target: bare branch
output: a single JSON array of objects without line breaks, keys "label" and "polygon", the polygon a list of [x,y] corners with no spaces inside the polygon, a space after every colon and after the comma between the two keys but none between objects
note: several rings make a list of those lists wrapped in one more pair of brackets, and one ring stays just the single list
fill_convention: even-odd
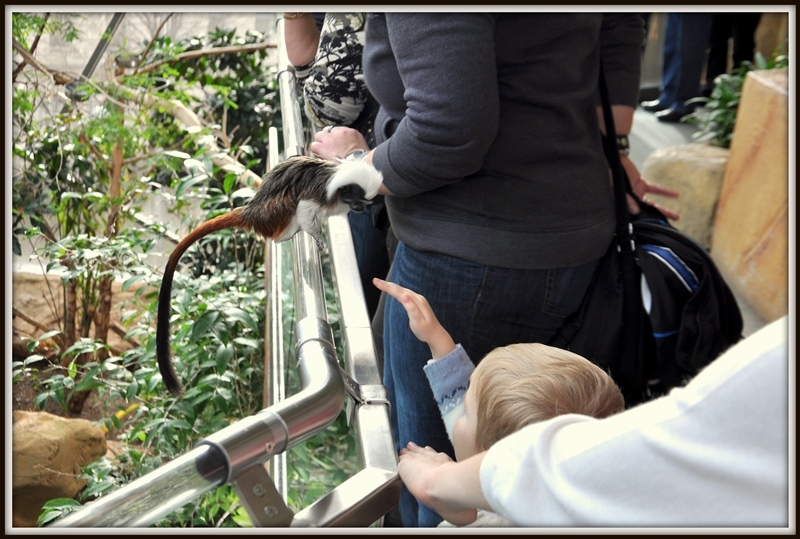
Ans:
[{"label": "bare branch", "polygon": [[207,56],[211,56],[227,54],[246,53],[253,52],[270,48],[275,48],[277,44],[271,43],[256,43],[251,44],[222,47],[217,47],[206,49],[185,52],[177,55],[173,58],[162,60],[136,69],[136,73],[138,74],[152,71],[163,65],[178,61]]},{"label": "bare branch", "polygon": [[20,43],[16,39],[12,38],[12,43],[13,47],[23,58],[26,63],[49,76],[56,84],[64,85],[72,81],[74,78],[65,73],[51,69],[42,64],[34,58],[32,54]]},{"label": "bare branch", "polygon": [[[214,137],[206,137],[199,140],[200,145],[212,154],[211,160],[216,165],[220,167],[233,165],[241,167],[243,171],[238,178],[239,181],[243,181],[247,185],[251,185],[257,188],[261,183],[261,178],[253,172],[247,169],[232,156],[221,151]],[[171,100],[161,99],[149,94],[142,94],[142,104],[149,107],[162,107],[188,127],[201,127],[203,124],[197,115],[190,109],[177,100]],[[136,92],[132,87],[129,91]]]},{"label": "bare branch", "polygon": [[[153,46],[161,31],[167,22],[175,13],[169,13],[165,19],[160,24],[145,50],[141,53],[140,57],[142,61],[145,59],[148,53]],[[138,69],[133,72],[138,74],[139,70]]]},{"label": "bare branch", "polygon": [[[49,12],[44,14],[42,24],[30,47],[30,53],[33,54],[44,31],[47,21],[49,17],[50,13]],[[15,69],[12,75],[12,82],[16,81],[17,76],[18,76],[27,64],[27,63],[24,59]]]},{"label": "bare branch", "polygon": [[43,325],[25,313],[21,311],[16,307],[12,307],[13,314],[33,326],[38,330],[44,333],[49,331],[51,329]]},{"label": "bare branch", "polygon": [[[110,329],[120,337],[130,342],[132,346],[137,347],[141,346],[139,342],[135,338],[131,337],[126,338],[127,330],[118,322],[111,322]],[[120,355],[119,353],[115,355]]]}]

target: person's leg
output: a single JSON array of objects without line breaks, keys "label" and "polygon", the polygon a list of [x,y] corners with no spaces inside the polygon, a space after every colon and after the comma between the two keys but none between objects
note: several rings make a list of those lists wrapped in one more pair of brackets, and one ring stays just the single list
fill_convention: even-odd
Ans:
[{"label": "person's leg", "polygon": [[536,342],[547,343],[562,326],[566,317],[578,310],[592,278],[597,260],[577,267],[543,270],[522,270],[499,268],[488,268],[475,305],[471,331],[464,343],[465,349],[476,362],[495,348],[521,342]]},{"label": "person's leg", "polygon": [[[417,339],[410,330],[405,309],[395,300],[388,298],[384,307],[384,382],[390,392],[393,412],[392,418],[395,423],[397,450],[405,447],[409,441],[455,456],[423,369],[430,356],[428,346]],[[468,316],[469,305],[473,302],[482,278],[482,266],[462,267],[457,259],[440,255],[415,251],[400,243],[396,251],[389,280],[425,296],[444,327],[451,331],[458,325],[458,318],[452,315],[451,309],[455,308]],[[400,510],[404,527],[430,527],[438,525],[441,519],[434,511],[421,506],[404,487],[401,493]],[[457,328],[457,334],[464,333]]]},{"label": "person's leg", "polygon": [[660,95],[658,100],[663,107],[668,108],[672,106],[676,101],[677,97],[677,88],[679,80],[680,70],[680,50],[681,20],[679,14],[669,13],[667,19],[665,31],[665,38],[663,50],[663,57],[661,89]]},{"label": "person's leg", "polygon": [[671,109],[655,113],[657,120],[665,122],[677,122],[694,111],[696,104],[687,104],[685,102],[702,94],[701,81],[712,20],[712,13],[683,13],[677,14],[680,19],[680,30],[679,49],[680,64],[675,96],[676,100]]},{"label": "person's leg", "polygon": [[708,97],[713,89],[714,83],[714,79],[718,76],[727,72],[727,68],[729,48],[729,41],[732,25],[731,14],[725,13],[714,13],[710,35],[708,56],[704,89],[702,94]]},{"label": "person's leg", "polygon": [[[733,45],[733,68],[739,67],[743,61],[752,62],[754,58],[755,46],[755,33],[761,18],[761,13],[738,13],[732,15],[733,21],[732,25]],[[767,51],[768,56],[773,51]]]},{"label": "person's leg", "polygon": [[675,103],[680,60],[679,53],[680,19],[674,14],[668,14],[666,24],[664,42],[662,50],[662,67],[661,71],[660,92],[658,98],[652,101],[641,102],[641,106],[645,111],[656,113],[669,109]]},{"label": "person's leg", "polygon": [[375,227],[371,205],[365,212],[361,213],[350,212],[348,215],[356,258],[368,313],[370,319],[375,315],[380,297],[380,292],[372,283],[373,277],[385,278],[389,269],[389,260],[386,248],[386,231]]},{"label": "person's leg", "polygon": [[680,66],[680,72],[676,96],[678,105],[685,105],[685,101],[700,95],[701,91],[700,86],[712,22],[712,13],[683,13],[681,17],[680,54],[681,59]]}]

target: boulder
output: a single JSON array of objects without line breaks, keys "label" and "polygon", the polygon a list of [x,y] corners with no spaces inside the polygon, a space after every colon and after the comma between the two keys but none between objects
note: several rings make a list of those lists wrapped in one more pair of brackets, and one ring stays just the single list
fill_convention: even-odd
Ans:
[{"label": "boulder", "polygon": [[80,479],[81,468],[99,459],[106,454],[107,446],[104,433],[98,425],[83,419],[67,419],[44,412],[14,411],[12,433],[12,498],[13,526],[26,527],[35,527],[44,503],[55,498],[74,498],[86,485],[86,481]]},{"label": "boulder", "polygon": [[790,207],[796,203],[789,188],[797,183],[790,166],[795,151],[790,139],[791,98],[787,69],[750,71],[745,78],[731,148],[731,156],[723,181],[714,228],[712,254],[726,277],[735,284],[737,291],[767,323],[789,313],[790,251]]},{"label": "boulder", "polygon": [[679,198],[675,199],[649,194],[648,199],[676,211],[681,218],[671,223],[674,227],[684,232],[707,248],[711,246],[715,213],[730,152],[726,149],[705,143],[694,143],[655,150],[648,157],[643,165],[642,176],[648,181],[670,187],[679,192]]}]

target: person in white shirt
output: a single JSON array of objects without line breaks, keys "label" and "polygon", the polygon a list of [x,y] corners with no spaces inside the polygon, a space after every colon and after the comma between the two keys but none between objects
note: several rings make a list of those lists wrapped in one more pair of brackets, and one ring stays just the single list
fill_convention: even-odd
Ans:
[{"label": "person in white shirt", "polygon": [[471,507],[494,511],[519,526],[780,527],[789,526],[789,366],[787,317],[783,317],[733,346],[687,384],[658,399],[601,420],[571,413],[528,426],[469,458],[455,463],[445,455],[412,443],[400,455],[399,472],[404,483],[419,501],[433,508],[446,519]]}]

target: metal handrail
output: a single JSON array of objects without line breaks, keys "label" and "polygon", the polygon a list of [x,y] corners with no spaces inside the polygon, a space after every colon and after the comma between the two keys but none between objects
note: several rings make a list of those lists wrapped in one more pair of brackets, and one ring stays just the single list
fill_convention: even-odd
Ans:
[{"label": "metal handrail", "polygon": [[[332,219],[328,222],[332,257],[343,326],[347,372],[340,369],[327,314],[319,253],[315,240],[303,232],[292,238],[297,322],[297,368],[302,390],[294,396],[282,399],[282,385],[273,383],[283,375],[281,362],[271,363],[268,400],[273,401],[263,410],[203,439],[194,450],[53,523],[50,527],[146,526],[153,523],[206,492],[231,481],[255,526],[367,526],[379,520],[398,503],[400,487],[396,454],[389,424],[389,405],[379,374],[347,218]],[[339,416],[349,392],[348,412],[356,434],[362,470],[295,516],[285,506],[285,471],[271,463],[272,477],[266,473],[265,462],[280,459],[287,449],[324,430]],[[284,117],[286,149],[294,142],[295,153],[303,149],[294,78],[283,53],[279,53],[279,80]],[[272,352],[281,351],[280,330],[273,317],[280,307],[270,300],[267,334]],[[270,268],[280,264],[280,253],[268,243]],[[284,42],[283,20],[278,20],[279,52]],[[275,488],[274,477],[284,493]]]},{"label": "metal handrail", "polygon": [[[397,471],[397,455],[390,425],[388,397],[379,371],[373,339],[347,216],[336,216],[328,219],[328,240],[344,347],[346,372],[342,372],[350,398],[348,402],[348,419],[353,428],[362,470],[296,515],[291,523],[291,527],[366,526],[378,521],[398,504],[400,492],[400,480]],[[306,152],[295,78],[286,54],[283,20],[279,19],[277,25],[279,79],[282,111],[292,111],[284,115],[284,141],[287,153],[294,147],[297,155]],[[323,294],[321,308],[325,310]]]}]

